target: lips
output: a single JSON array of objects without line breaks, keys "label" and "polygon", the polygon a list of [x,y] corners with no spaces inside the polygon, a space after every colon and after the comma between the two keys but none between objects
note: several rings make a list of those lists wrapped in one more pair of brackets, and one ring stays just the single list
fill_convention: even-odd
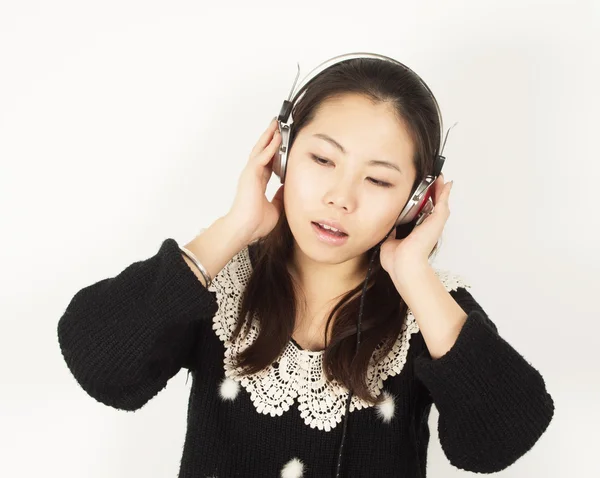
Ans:
[{"label": "lips", "polygon": [[344,234],[337,233],[327,230],[320,226],[315,222],[311,222],[311,227],[314,231],[318,240],[322,243],[326,244],[330,246],[341,246],[347,243],[348,239],[348,235]]},{"label": "lips", "polygon": [[342,226],[338,221],[334,220],[323,219],[321,220],[313,221],[314,224],[325,225],[333,228],[342,233],[346,235],[348,235],[348,233]]},{"label": "lips", "polygon": [[[335,228],[339,230],[333,231],[329,229],[322,227],[323,224],[328,225],[327,222],[322,222],[312,221],[313,224],[321,227],[323,231],[333,234],[345,236],[349,236],[348,235],[344,230],[340,228]],[[334,227],[336,226],[332,226],[330,227]]]}]

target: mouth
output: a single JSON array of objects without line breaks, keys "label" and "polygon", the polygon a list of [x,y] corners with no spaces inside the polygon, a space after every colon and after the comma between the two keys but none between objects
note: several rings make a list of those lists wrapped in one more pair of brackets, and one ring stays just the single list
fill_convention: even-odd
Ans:
[{"label": "mouth", "polygon": [[326,228],[316,222],[310,222],[319,239],[324,242],[334,245],[340,245],[345,243],[348,238],[348,234],[340,231],[334,231]]},{"label": "mouth", "polygon": [[312,224],[316,226],[320,229],[324,231],[340,237],[344,237],[349,235],[347,233],[341,230],[328,226],[313,221]]}]

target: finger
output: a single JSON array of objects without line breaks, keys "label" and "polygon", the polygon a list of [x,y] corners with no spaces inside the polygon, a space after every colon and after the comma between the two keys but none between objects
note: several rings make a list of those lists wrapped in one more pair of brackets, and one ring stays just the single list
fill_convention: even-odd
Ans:
[{"label": "finger", "polygon": [[444,177],[442,172],[438,177],[435,182],[434,194],[434,198],[435,200],[434,204],[436,204],[439,202],[444,189]]},{"label": "finger", "polygon": [[249,156],[251,160],[263,151],[265,147],[269,144],[273,137],[273,135],[278,129],[277,124],[275,120],[273,120],[267,129],[263,133],[251,151]]},{"label": "finger", "polygon": [[454,180],[453,180],[448,183],[448,185],[447,190],[445,195],[445,199],[447,203],[449,201],[449,197],[453,186]]},{"label": "finger", "polygon": [[443,190],[440,193],[439,199],[434,208],[433,213],[437,213],[438,216],[441,215],[447,218],[450,214],[449,201],[450,190],[452,189],[453,181],[444,184]]},{"label": "finger", "polygon": [[264,165],[268,164],[275,154],[280,145],[281,139],[281,134],[276,130],[270,142],[256,157],[256,159],[259,165]]},{"label": "finger", "polygon": [[270,123],[267,129],[263,133],[260,137],[258,141],[255,145],[250,154],[251,159],[257,155],[268,145],[272,138],[275,131],[278,131],[278,128],[276,118],[274,118]]}]

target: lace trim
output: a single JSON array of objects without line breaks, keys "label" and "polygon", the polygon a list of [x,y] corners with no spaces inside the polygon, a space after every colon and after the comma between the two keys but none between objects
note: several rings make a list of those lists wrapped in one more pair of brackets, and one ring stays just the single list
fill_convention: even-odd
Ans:
[{"label": "lace trim", "polygon": [[[322,366],[323,351],[310,351],[301,349],[290,340],[283,352],[269,367],[251,375],[241,376],[241,370],[234,367],[233,358],[255,341],[259,331],[258,321],[255,314],[250,327],[245,323],[240,333],[234,342],[229,341],[241,309],[241,295],[253,271],[247,246],[235,256],[214,279],[208,289],[216,293],[219,308],[213,319],[213,329],[225,346],[224,365],[226,377],[236,380],[247,390],[258,413],[280,416],[297,400],[300,413],[306,425],[326,431],[333,429],[343,419],[348,390],[336,381],[327,381]],[[383,383],[388,377],[400,374],[406,362],[411,335],[418,332],[419,328],[410,308],[401,331],[392,348],[385,357],[375,360],[383,346],[384,341],[374,350],[367,373],[367,384],[374,397],[378,396],[383,388]],[[459,287],[471,288],[462,278],[447,271],[436,269],[436,273],[448,290],[455,290]],[[354,395],[351,400],[350,411],[374,406]]]}]

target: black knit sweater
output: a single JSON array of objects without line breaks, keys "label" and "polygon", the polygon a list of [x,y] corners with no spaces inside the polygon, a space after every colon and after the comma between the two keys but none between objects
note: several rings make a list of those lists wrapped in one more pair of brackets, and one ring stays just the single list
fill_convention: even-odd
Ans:
[{"label": "black knit sweater", "polygon": [[[167,385],[168,380],[185,367],[193,377],[189,401],[187,430],[179,474],[180,478],[280,477],[284,478],[333,477],[343,427],[337,422],[341,413],[322,412],[324,417],[335,417],[328,430],[320,426],[305,407],[302,413],[297,404],[308,398],[300,392],[296,400],[273,402],[284,389],[270,388],[261,397],[272,401],[270,410],[261,405],[258,389],[236,380],[224,364],[227,348],[227,317],[215,318],[226,307],[219,302],[231,296],[231,283],[223,284],[227,266],[207,290],[189,268],[174,239],[166,239],[153,257],[133,263],[116,276],[99,281],[76,292],[58,323],[58,338],[65,362],[82,388],[98,401],[121,410],[138,410]],[[432,361],[420,331],[414,330],[397,343],[405,347],[396,350],[395,367],[374,382],[387,397],[382,405],[353,408],[348,419],[342,471],[343,477],[386,477],[425,478],[429,437],[428,418],[433,403],[439,411],[438,433],[442,448],[452,466],[473,472],[492,473],[504,469],[530,450],[547,428],[554,414],[554,404],[540,373],[498,334],[496,327],[464,285],[448,290],[469,316],[453,348],[440,358]],[[291,340],[293,356],[315,358],[315,352],[304,351]],[[313,396],[312,405],[330,403],[331,397]],[[251,245],[245,257],[252,258]],[[220,296],[212,285],[222,288]]]}]

